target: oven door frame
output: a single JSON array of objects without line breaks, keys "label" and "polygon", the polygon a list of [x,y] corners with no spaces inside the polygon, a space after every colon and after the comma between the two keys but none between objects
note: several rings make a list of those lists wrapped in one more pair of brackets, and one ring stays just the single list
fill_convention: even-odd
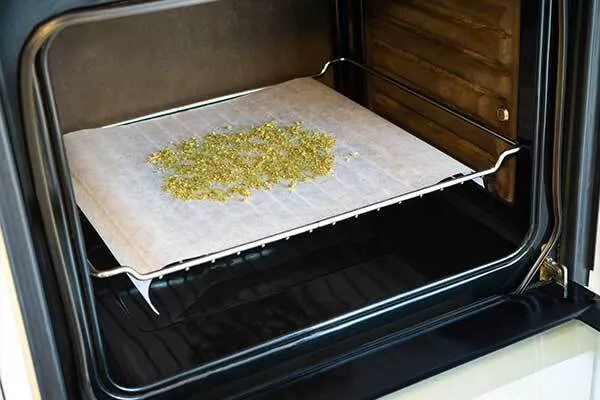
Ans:
[{"label": "oven door frame", "polygon": [[563,170],[563,224],[556,259],[562,265],[566,266],[571,280],[582,285],[588,285],[590,272],[594,267],[600,199],[600,113],[600,20],[600,0],[574,1],[569,3],[569,34],[571,38],[569,44],[565,107]]},{"label": "oven door frame", "polygon": [[[40,329],[28,331],[32,343],[53,343],[33,351],[35,358],[54,360],[55,377],[37,375],[42,382],[54,382],[62,388],[74,386],[87,398],[102,392],[106,397],[144,398],[186,387],[203,387],[207,390],[221,390],[219,380],[200,380],[198,376],[184,376],[155,388],[120,388],[108,379],[98,361],[102,351],[98,346],[94,307],[90,298],[91,288],[90,277],[75,266],[65,219],[69,207],[57,193],[64,193],[64,183],[57,179],[53,164],[36,141],[40,137],[32,134],[32,124],[43,126],[44,111],[37,107],[36,77],[32,72],[47,35],[69,16],[68,12],[85,6],[110,5],[111,1],[61,0],[50,5],[41,0],[12,1],[0,18],[12,29],[1,46],[4,108],[8,115],[7,130],[2,137],[15,164],[10,188],[17,198],[0,206],[3,216],[11,216],[10,226],[5,231],[23,232],[26,249],[22,245],[8,248],[12,259],[23,259],[20,269],[14,263],[10,266],[24,281],[17,280],[17,289],[24,293],[28,291],[25,281],[36,277],[41,305],[39,309],[47,313],[46,318],[24,312],[26,320],[37,319]],[[540,148],[535,154],[533,184],[537,189],[531,200],[535,222],[527,241],[517,253],[485,269],[420,290],[361,316],[372,326],[385,326],[390,319],[403,319],[407,326],[421,327],[425,324],[436,325],[431,316],[442,314],[445,322],[458,318],[462,311],[484,308],[488,301],[498,301],[498,295],[506,294],[518,284],[531,264],[548,233],[551,219],[549,211],[550,200],[546,189],[549,185],[551,151],[546,135],[552,131],[553,88],[551,81],[553,60],[551,29],[553,0],[542,0],[533,18],[534,24],[539,18],[539,45],[532,57],[537,68],[529,78],[538,90],[526,103],[532,106],[534,118],[524,122],[537,136]],[[147,4],[162,7],[195,3],[201,0],[165,0]],[[331,347],[337,340],[332,336],[321,344],[323,349]],[[447,301],[448,309],[440,310],[433,306],[442,300]],[[330,354],[321,361],[326,364],[337,357]],[[261,381],[258,373],[249,375],[255,379],[254,386]],[[415,316],[420,311],[422,316],[411,320],[406,314]],[[42,354],[53,349],[54,358]],[[428,314],[425,310],[435,310],[435,314]],[[403,335],[409,335],[405,329],[400,329]],[[142,7],[136,4],[124,7]],[[240,385],[248,379],[239,379]],[[254,368],[255,364],[248,364],[248,368]],[[22,299],[25,305],[30,299]],[[20,99],[18,81],[21,85]]]}]

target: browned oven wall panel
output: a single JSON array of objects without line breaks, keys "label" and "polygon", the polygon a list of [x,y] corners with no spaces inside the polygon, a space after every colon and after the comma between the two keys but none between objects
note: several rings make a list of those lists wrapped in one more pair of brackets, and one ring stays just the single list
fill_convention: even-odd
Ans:
[{"label": "browned oven wall panel", "polygon": [[[441,102],[468,117],[509,138],[516,139],[516,124],[519,40],[519,20],[520,2],[516,0],[368,0],[366,4],[365,54],[368,65]],[[500,153],[508,148],[506,143],[394,87],[373,79],[369,81],[368,97],[371,108],[465,163],[476,169],[490,168]],[[515,162],[510,162],[486,182],[488,189],[506,201],[512,202],[514,197]],[[507,109],[510,116],[508,122],[498,119],[498,109]]]}]

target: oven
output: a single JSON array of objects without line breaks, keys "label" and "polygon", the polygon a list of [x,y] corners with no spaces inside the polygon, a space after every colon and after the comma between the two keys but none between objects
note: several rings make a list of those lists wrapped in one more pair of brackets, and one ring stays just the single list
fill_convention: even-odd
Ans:
[{"label": "oven", "polygon": [[39,379],[48,389],[80,398],[374,398],[576,317],[592,325],[597,324],[595,296],[584,289],[594,252],[598,191],[596,164],[598,32],[597,1],[539,0],[259,0],[63,1],[51,3],[32,1],[7,2],[1,56],[7,166],[4,171],[3,223],[25,316],[32,319],[29,333],[40,337],[32,347],[44,366]]}]

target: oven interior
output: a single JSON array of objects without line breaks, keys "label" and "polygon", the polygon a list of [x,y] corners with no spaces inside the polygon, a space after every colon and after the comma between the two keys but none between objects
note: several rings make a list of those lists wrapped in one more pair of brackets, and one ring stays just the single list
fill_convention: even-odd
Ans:
[{"label": "oven interior", "polygon": [[[521,29],[523,4],[516,0],[369,0],[365,1],[279,0],[222,0],[160,11],[79,24],[64,29],[53,40],[47,51],[47,68],[60,134],[109,125],[197,102],[318,73],[328,61],[345,57],[376,73],[370,74],[353,64],[340,62],[330,67],[319,81],[477,172],[494,167],[503,152],[519,146],[519,153],[505,159],[496,172],[351,218],[233,254],[151,280],[150,297],[160,314],[155,314],[125,274],[92,279],[95,305],[107,370],[114,382],[123,387],[143,387],[206,366],[397,296],[498,260],[519,248],[530,226],[531,137],[519,124],[527,109],[517,101],[526,89],[518,83],[531,62],[523,50],[532,46],[527,29]],[[78,213],[88,262],[100,271],[120,264],[83,212]]]}]

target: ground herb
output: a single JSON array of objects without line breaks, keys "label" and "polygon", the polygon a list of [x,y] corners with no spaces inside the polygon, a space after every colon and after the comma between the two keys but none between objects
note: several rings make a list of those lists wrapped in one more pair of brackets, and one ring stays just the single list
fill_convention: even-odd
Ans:
[{"label": "ground herb", "polygon": [[155,170],[163,175],[163,190],[181,200],[203,200],[226,201],[233,199],[248,200],[254,190],[268,190],[277,185],[283,185],[292,190],[298,183],[333,174],[335,161],[334,150],[336,141],[334,136],[314,130],[303,129],[301,122],[286,126],[280,126],[275,122],[269,122],[240,132],[211,133],[201,137],[193,137],[171,145],[150,155],[147,161]]}]

